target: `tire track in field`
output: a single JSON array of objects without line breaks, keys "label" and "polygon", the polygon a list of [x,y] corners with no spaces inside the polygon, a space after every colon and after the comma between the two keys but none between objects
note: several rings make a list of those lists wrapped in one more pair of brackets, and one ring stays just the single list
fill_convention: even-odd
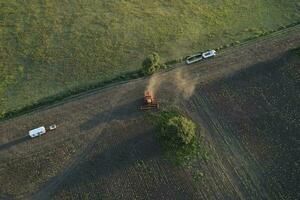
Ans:
[{"label": "tire track in field", "polygon": [[[6,163],[4,159],[0,165],[1,166],[8,162],[11,163],[16,162],[20,162],[20,160],[25,159],[34,155],[38,155],[40,150],[47,148],[51,149],[50,146],[60,143],[65,142],[69,142],[75,136],[79,136],[87,134],[81,131],[77,128],[78,124],[82,122],[82,120],[79,120],[72,116],[77,113],[75,112],[80,112],[86,110],[93,110],[97,103],[89,103],[89,98],[79,102],[84,105],[82,109],[78,109],[77,101],[75,105],[72,104],[67,106],[68,111],[72,111],[69,114],[63,110],[60,114],[65,119],[59,119],[66,125],[59,125],[56,131],[47,133],[44,137],[29,140],[28,143],[24,147],[25,151],[17,152],[17,155],[14,155],[15,159],[11,159],[11,155],[8,159],[9,159]],[[83,114],[83,117],[89,117],[93,113],[91,112]],[[110,108],[104,108],[103,112],[105,114],[109,113]],[[68,133],[69,131],[76,129],[75,132]],[[73,120],[75,123],[71,124],[71,126],[69,122]],[[34,148],[29,148],[29,145],[34,145]],[[112,102],[108,101],[106,102],[109,104]],[[107,103],[102,101],[99,103]],[[61,131],[62,127],[65,131]],[[72,138],[69,137],[72,136]]]},{"label": "tire track in field", "polygon": [[[245,155],[241,147],[237,146],[235,142],[226,138],[227,137],[222,136],[222,133],[226,133],[226,130],[217,122],[212,117],[208,110],[205,110],[207,123],[211,130],[214,130],[216,136],[223,139],[219,141],[224,147],[229,148],[231,156],[228,160],[223,161],[221,157],[222,162],[218,165],[222,166],[223,170],[229,168],[234,169],[233,171],[228,170],[223,173],[226,174],[230,174],[231,178],[230,182],[235,186],[240,186],[234,189],[237,193],[241,193],[245,195],[245,196],[250,195],[260,199],[264,198],[268,198],[265,191],[263,190],[261,186],[255,186],[257,182],[253,172],[248,172],[243,166],[244,164],[249,162],[244,161],[240,161],[243,163],[239,163],[239,155],[236,151],[241,153],[241,155]],[[216,69],[216,72],[208,77],[208,80],[213,79],[219,76],[223,76],[225,71],[231,73],[233,68],[224,69],[226,70],[217,71],[218,67],[214,67],[206,71],[210,72]],[[223,191],[216,183],[216,176],[211,176],[213,177],[211,183],[217,191]],[[229,65],[239,63],[237,58],[232,55],[229,59],[230,61],[225,64]],[[199,106],[208,106],[203,96],[200,96],[196,101],[200,102]],[[222,60],[221,57],[215,60],[203,64],[212,64],[216,66]],[[246,56],[248,60],[247,64],[244,64],[245,67],[249,66],[249,60],[250,62],[254,59],[251,58],[251,51],[249,51],[250,56]],[[195,70],[190,69],[191,78],[194,77],[193,73],[199,73],[199,68],[198,70],[195,66]],[[210,197],[217,198],[221,198],[221,193],[217,193]],[[199,78],[197,76],[196,79],[202,80],[206,78],[207,75],[204,71],[204,75]],[[296,45],[298,44],[299,38],[296,38],[292,43]],[[284,47],[290,48],[292,47],[285,44],[284,43]],[[231,143],[234,143],[234,149],[231,149]],[[264,47],[264,51],[269,51],[270,49]],[[245,180],[249,179],[249,183],[242,180],[246,179]],[[252,53],[252,56],[254,56],[258,54]],[[234,166],[238,166],[238,169],[235,169]],[[279,45],[277,41],[276,49]],[[165,75],[169,78],[169,73]],[[271,57],[275,54],[271,54],[269,56]],[[257,47],[256,43],[253,47]],[[235,69],[240,69],[240,65],[239,67]],[[264,57],[259,59],[265,59]],[[225,191],[221,192],[225,194]],[[287,43],[291,43],[290,41]]]},{"label": "tire track in field", "polygon": [[[274,37],[267,37],[266,40],[257,41],[250,44],[242,45],[240,47],[232,48],[220,53],[220,56],[212,60],[208,60],[203,62],[196,65],[186,66],[185,71],[189,73],[187,77],[191,80],[198,80],[202,84],[209,81],[223,76],[231,73],[242,68],[241,66],[230,66],[233,65],[241,64],[240,58],[237,53],[241,54],[243,61],[245,60],[244,67],[248,67],[252,63],[258,62],[252,57],[257,57],[258,61],[267,60],[268,57],[271,58],[280,54],[280,53],[292,48],[299,44],[299,25],[292,34],[287,36],[277,35],[272,36]],[[163,77],[170,78],[175,71],[179,69],[174,69],[169,72],[158,73]],[[131,82],[128,84],[143,84],[145,83],[144,79],[140,79]],[[77,96],[79,99],[84,98],[93,94],[97,94],[97,90],[92,93]],[[110,119],[113,117],[111,113],[106,113],[105,119]],[[16,119],[5,122],[6,123],[13,123],[19,119],[27,116],[23,116]],[[46,146],[40,145],[41,146],[33,150],[35,151]],[[47,143],[53,145],[57,144],[55,139],[52,143]],[[267,51],[272,51],[265,57],[264,53],[269,52]],[[58,104],[61,105],[65,104],[67,102],[62,102]],[[264,46],[271,44],[270,48]],[[63,138],[57,138],[57,141],[59,141]],[[123,92],[122,88],[117,91]],[[50,140],[43,142],[44,145]],[[16,162],[21,160],[12,159]],[[30,155],[26,158],[32,157],[34,155]],[[65,135],[66,138],[70,136],[72,135]],[[75,114],[74,119],[76,119],[76,112]],[[69,101],[73,101],[76,99],[72,99]],[[226,140],[222,142],[226,144]],[[215,184],[213,180],[211,184]],[[31,115],[35,115],[32,112]],[[24,155],[23,153],[18,155]],[[243,176],[247,176],[244,173]],[[116,89],[115,85],[113,88]],[[233,163],[228,163],[231,165]],[[222,175],[217,175],[220,177]],[[284,32],[285,34],[288,32]],[[275,44],[274,46],[272,42]],[[5,123],[1,123],[1,125]]]},{"label": "tire track in field", "polygon": [[[222,161],[224,157],[229,158],[222,162],[223,169],[225,169],[227,163],[229,166],[227,171],[230,175],[231,170],[229,169],[233,169],[234,173],[232,173],[236,175],[237,180],[239,180],[242,187],[242,188],[239,189],[244,191],[249,192],[251,191],[250,195],[256,194],[256,190],[251,190],[239,174],[235,167],[240,168],[241,168],[244,162],[242,160],[243,155],[241,158],[238,156],[243,154],[237,152],[240,148],[237,141],[232,140],[230,136],[225,133],[229,133],[227,129],[223,126],[222,127],[220,123],[218,120],[215,116],[211,116],[210,109],[212,105],[208,104],[209,103],[205,101],[205,97],[203,95],[199,95],[197,99],[197,101],[199,101],[201,106],[204,107],[205,112],[206,116],[210,118],[211,122],[207,123],[217,131],[214,132],[220,134],[221,139],[216,141],[219,142],[214,146],[219,147],[218,143],[219,145],[223,143],[224,147],[219,149],[223,149],[224,150],[219,152],[226,152],[225,156],[220,156],[218,160]],[[211,137],[213,139],[216,137]],[[233,148],[236,147],[237,145],[237,148]],[[218,148],[215,149],[218,150]]]},{"label": "tire track in field", "polygon": [[[99,134],[95,139],[95,140],[89,143],[83,152],[82,152],[78,155],[71,162],[63,171],[51,179],[43,186],[41,190],[40,190],[30,198],[38,200],[43,199],[50,199],[51,194],[64,180],[72,171],[76,169],[76,167],[80,164],[81,160],[82,160],[86,159],[88,155],[93,149],[97,144],[97,139],[101,137],[101,134],[107,125],[107,122],[105,125],[100,128]],[[123,91],[119,93],[116,93],[111,99],[110,108],[112,111],[107,113],[108,114],[104,117],[106,121],[110,121],[112,116],[113,110],[113,106],[124,97],[121,95],[123,94],[129,89],[125,90],[126,89],[120,91]]]},{"label": "tire track in field", "polygon": [[[237,187],[235,182],[233,181],[227,168],[225,168],[223,164],[220,162],[216,162],[216,160],[222,160],[220,156],[219,155],[214,153],[214,160],[209,160],[210,164],[208,165],[204,165],[205,175],[205,185],[207,185],[211,187],[206,189],[207,194],[210,196],[205,199],[213,199],[212,195],[214,195],[221,192],[223,196],[222,198],[225,198],[224,195],[228,196],[230,191],[230,198],[233,198],[234,195],[236,199],[237,197],[242,200],[243,195]],[[205,128],[209,130],[208,126],[212,125],[201,119],[204,118],[202,112],[200,115],[198,109],[201,109],[203,105],[202,105],[194,98],[193,98],[185,103],[189,104],[190,109],[189,110],[194,107],[195,109],[190,112],[190,113],[196,122],[197,121],[201,123]],[[211,151],[215,152],[217,150],[214,148],[215,144],[210,145]],[[222,185],[221,189],[222,188],[226,188],[218,191],[216,188],[219,188],[215,185]]]},{"label": "tire track in field", "polygon": [[[237,172],[236,170],[235,173],[237,176],[238,177],[242,176],[244,175],[239,174],[238,170]],[[250,189],[251,188],[247,188],[247,185],[242,186],[246,188],[246,189]],[[235,58],[232,62],[233,63],[237,62],[236,61]],[[233,164],[231,163],[228,164],[231,166],[233,166]],[[213,184],[215,181],[212,181]],[[219,129],[217,127],[214,128]],[[246,175],[248,174],[245,175],[243,176],[248,176]],[[227,142],[226,140],[225,143]],[[216,188],[217,188],[217,187],[216,186]]]},{"label": "tire track in field", "polygon": [[[221,161],[217,164],[223,168],[225,174],[230,174],[230,179],[231,185],[240,186],[234,190],[239,194],[243,194],[241,198],[243,199],[248,196],[253,198],[251,199],[270,199],[265,189],[261,184],[261,182],[257,176],[260,175],[261,167],[254,158],[248,159],[249,154],[239,143],[233,136],[232,138],[230,131],[226,128],[218,121],[217,117],[213,115],[210,111],[211,105],[207,102],[206,97],[201,94],[197,93],[196,100],[196,105],[199,109],[198,111],[198,115],[201,116],[207,126],[208,130],[217,152],[221,156],[216,159]],[[256,163],[249,166],[245,165],[250,163]]]}]

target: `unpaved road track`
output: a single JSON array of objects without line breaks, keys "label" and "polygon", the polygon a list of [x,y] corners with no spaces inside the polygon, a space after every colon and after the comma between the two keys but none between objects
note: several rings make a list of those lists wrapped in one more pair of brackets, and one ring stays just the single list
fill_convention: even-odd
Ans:
[{"label": "unpaved road track", "polygon": [[[96,149],[106,150],[115,145],[139,133],[151,132],[151,126],[145,121],[141,112],[136,109],[139,104],[149,79],[138,79],[127,83],[88,93],[47,108],[0,123],[0,143],[0,175],[1,186],[6,181],[10,186],[0,188],[0,192],[9,197],[9,190],[17,198],[47,199],[63,186],[73,193],[80,192],[80,184],[71,187],[68,179],[76,176]],[[180,194],[184,198],[217,199],[236,198],[267,199],[271,198],[259,181],[260,167],[256,160],[245,151],[236,140],[232,140],[222,123],[215,120],[209,110],[209,104],[204,96],[197,92],[197,87],[230,75],[237,71],[259,63],[279,58],[289,50],[300,46],[300,26],[274,34],[269,37],[228,49],[220,54],[216,58],[188,66],[181,64],[169,71],[157,74],[155,80],[159,80],[156,84],[158,88],[156,94],[162,105],[180,105],[197,121],[204,124],[212,141],[218,158],[216,162],[208,166],[203,170],[212,176],[205,184],[200,187],[193,183],[188,172],[183,169],[173,169],[177,174],[171,173],[168,165],[160,158],[147,160],[149,167],[165,175],[156,175],[157,179],[150,181],[149,185],[136,190],[137,183],[130,182],[127,190],[120,191],[121,186],[114,185],[111,180],[118,182],[120,178],[106,179],[104,175],[99,175],[99,179],[108,181],[102,181],[102,187],[110,188],[103,191],[99,188],[104,197],[109,198],[108,193],[119,193],[123,194],[132,192],[132,196],[119,196],[123,198],[140,198],[142,193],[149,194],[145,198],[149,199],[163,195],[167,200],[176,197]],[[36,184],[33,179],[31,184],[8,181],[18,176],[18,172],[9,174],[8,166],[30,160],[45,151],[51,151],[57,147],[62,147],[75,143],[74,152],[68,153],[68,157],[52,174],[45,176],[41,175]],[[18,142],[10,142],[25,135],[28,130],[34,127],[53,123],[58,123],[58,129],[38,139]],[[124,171],[134,177],[139,171],[135,168],[131,169],[129,164]],[[21,168],[20,173],[24,172],[29,176],[36,176],[37,171]],[[151,149],[151,145],[157,148],[150,138],[149,149],[145,150],[146,155]],[[121,153],[115,149],[107,154],[113,155]],[[100,167],[98,169],[104,171],[115,166]],[[132,151],[127,146],[121,145],[124,151]],[[218,145],[229,148],[228,152],[224,153],[224,149],[218,147]],[[99,159],[108,163],[107,155]],[[22,189],[13,191],[14,184]],[[135,145],[137,141],[129,142],[129,146]],[[143,181],[147,177],[143,177],[134,181]],[[133,151],[133,157],[141,154]],[[121,165],[116,162],[111,162],[116,166]],[[129,175],[122,178],[131,179]],[[43,161],[43,156],[38,161]],[[52,154],[50,159],[56,155]],[[136,126],[128,125],[133,123]]]}]

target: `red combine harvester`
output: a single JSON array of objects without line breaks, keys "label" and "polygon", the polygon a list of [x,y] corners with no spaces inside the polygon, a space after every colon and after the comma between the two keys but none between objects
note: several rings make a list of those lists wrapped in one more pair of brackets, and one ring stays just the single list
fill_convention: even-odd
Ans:
[{"label": "red combine harvester", "polygon": [[154,108],[158,109],[157,108],[159,107],[158,103],[151,93],[148,91],[146,92],[145,92],[143,101],[143,105],[140,108],[140,110],[146,110]]}]

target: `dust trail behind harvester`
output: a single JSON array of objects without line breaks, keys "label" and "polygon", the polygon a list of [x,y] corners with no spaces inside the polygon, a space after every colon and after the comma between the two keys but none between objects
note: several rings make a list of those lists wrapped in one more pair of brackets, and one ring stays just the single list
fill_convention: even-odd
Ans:
[{"label": "dust trail behind harvester", "polygon": [[191,78],[188,73],[184,72],[184,70],[183,69],[179,69],[174,72],[170,78],[170,76],[158,75],[154,75],[150,78],[147,86],[145,91],[149,92],[154,96],[156,96],[156,94],[162,84],[166,82],[167,87],[169,90],[173,90],[173,91],[176,96],[176,98],[182,97],[186,99],[190,98],[193,94],[195,89],[198,82],[198,79],[191,79]]},{"label": "dust trail behind harvester", "polygon": [[174,81],[174,85],[175,85],[179,93],[180,91],[185,99],[186,99],[190,98],[193,94],[195,89],[198,82],[198,79],[190,79],[187,73],[186,73],[181,69],[177,71],[176,70],[175,75],[173,81]]},{"label": "dust trail behind harvester", "polygon": [[151,94],[151,95],[155,96],[157,91],[160,86],[161,82],[162,82],[158,75],[155,75],[155,74],[151,76],[149,80],[148,84],[146,88],[146,91],[144,92],[150,92]]}]

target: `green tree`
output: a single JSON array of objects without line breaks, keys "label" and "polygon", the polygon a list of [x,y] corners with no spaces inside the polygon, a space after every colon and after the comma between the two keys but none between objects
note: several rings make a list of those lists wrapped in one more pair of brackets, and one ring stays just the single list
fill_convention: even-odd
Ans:
[{"label": "green tree", "polygon": [[195,123],[180,113],[181,112],[174,109],[170,109],[172,110],[164,111],[160,112],[159,114],[155,115],[154,121],[157,128],[159,140],[164,143],[168,143],[168,146],[177,146],[177,147],[186,145],[191,143],[195,137],[196,126]]},{"label": "green tree", "polygon": [[174,131],[175,135],[175,139],[176,137],[178,142],[180,144],[186,145],[191,143],[192,139],[194,139],[195,135],[195,129],[196,127],[194,123],[190,120],[182,116],[178,116],[180,117],[174,117],[169,120],[168,125],[169,129],[173,131]]},{"label": "green tree", "polygon": [[184,116],[179,110],[175,109],[171,109],[162,111],[157,114],[153,114],[152,120],[156,127],[157,137],[164,151],[165,155],[168,159],[175,164],[186,164],[190,162],[190,161],[198,156],[200,152],[200,145],[197,139],[196,134],[196,124],[191,120]]},{"label": "green tree", "polygon": [[178,147],[190,144],[193,140],[195,137],[195,130],[196,128],[195,123],[183,116],[172,116],[174,117],[170,117],[165,123],[164,122],[160,129],[160,135],[163,140],[167,141],[167,142],[169,146]]},{"label": "green tree", "polygon": [[160,63],[160,58],[158,54],[158,53],[155,52],[146,57],[147,58],[143,61],[142,66],[142,71],[144,75],[149,75],[153,74],[156,71],[160,69],[165,67],[165,65]]}]

